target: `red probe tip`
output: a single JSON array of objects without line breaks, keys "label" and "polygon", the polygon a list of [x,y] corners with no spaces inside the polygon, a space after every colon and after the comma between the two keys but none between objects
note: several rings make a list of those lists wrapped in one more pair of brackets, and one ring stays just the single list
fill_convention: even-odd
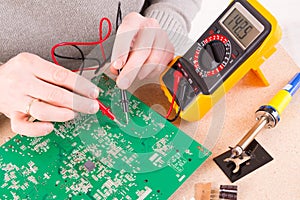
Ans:
[{"label": "red probe tip", "polygon": [[110,110],[110,109],[103,104],[99,99],[96,99],[99,105],[99,110],[101,110],[102,114],[107,116],[109,118],[115,122],[119,125],[122,126],[126,126],[124,125],[117,120],[115,116]]},{"label": "red probe tip", "polygon": [[115,118],[114,114],[110,111],[110,109],[103,104],[99,99],[97,99],[99,106],[99,111],[100,109],[102,113],[112,120],[116,119]]}]

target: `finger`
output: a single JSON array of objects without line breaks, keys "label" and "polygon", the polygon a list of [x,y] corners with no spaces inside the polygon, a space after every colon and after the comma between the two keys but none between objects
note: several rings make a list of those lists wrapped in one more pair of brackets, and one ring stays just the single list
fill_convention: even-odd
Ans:
[{"label": "finger", "polygon": [[13,132],[23,135],[31,137],[43,136],[49,134],[54,128],[53,124],[49,122],[29,122],[28,120],[28,116],[25,114],[18,112],[16,112],[11,114],[11,128]]},{"label": "finger", "polygon": [[162,61],[161,65],[159,67],[155,68],[154,73],[152,74],[158,73],[156,74],[161,74],[167,67],[174,58],[174,47],[172,43],[168,43],[167,50],[164,55],[164,59]]},{"label": "finger", "polygon": [[118,70],[112,67],[110,69],[111,73],[115,74],[113,75],[118,75]]},{"label": "finger", "polygon": [[144,64],[139,73],[138,76],[139,79],[143,79],[148,76],[151,72],[156,71],[161,71],[161,69],[165,68],[172,59],[174,55],[174,49],[173,45],[169,42],[168,38],[165,34],[165,38],[160,36],[164,35],[161,31],[156,32],[158,33],[153,45],[154,47],[152,50],[150,55]]},{"label": "finger", "polygon": [[38,66],[33,68],[32,67],[32,71],[35,76],[40,79],[56,85],[61,86],[81,95],[91,98],[97,98],[99,94],[99,88],[95,85],[83,77],[73,72],[55,64],[47,61],[37,56],[32,55],[32,59],[31,64],[33,66]]},{"label": "finger", "polygon": [[159,74],[161,74],[166,68],[174,58],[174,50],[175,52],[173,44],[171,42],[167,45],[166,49],[168,49],[164,55],[165,56],[163,60],[161,61],[163,61],[159,67],[155,68],[155,69],[152,74],[151,73],[149,77],[151,78],[156,75]]},{"label": "finger", "polygon": [[127,61],[117,79],[117,84],[119,88],[123,89],[127,89],[132,83],[136,77],[139,71],[145,62],[148,58],[152,50],[152,46],[155,38],[155,32],[151,29],[141,29],[138,34],[132,50]]},{"label": "finger", "polygon": [[132,43],[138,32],[141,27],[141,25],[144,21],[145,19],[146,18],[137,13],[131,13],[127,15],[126,15],[123,20],[121,25],[119,26],[115,40],[112,53],[111,60],[111,64],[112,62],[111,68],[117,69],[121,69],[126,62],[128,57],[128,55],[132,46]]},{"label": "finger", "polygon": [[31,106],[30,109],[29,114],[36,119],[40,120],[41,121],[47,121],[52,122],[50,121],[57,122],[63,122],[68,121],[72,119],[76,116],[76,113],[70,109],[54,106],[41,101],[34,101]]},{"label": "finger", "polygon": [[27,89],[28,93],[27,94],[32,97],[43,101],[53,105],[56,106],[67,108],[75,111],[89,114],[93,114],[97,112],[99,108],[98,102],[94,99],[90,99],[86,97],[73,93],[65,89],[48,83],[38,79],[35,79],[33,84],[28,88]]}]

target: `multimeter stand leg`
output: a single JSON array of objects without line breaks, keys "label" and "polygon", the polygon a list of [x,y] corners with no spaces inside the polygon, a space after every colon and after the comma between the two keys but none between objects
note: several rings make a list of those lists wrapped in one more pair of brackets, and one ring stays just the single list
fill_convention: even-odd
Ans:
[{"label": "multimeter stand leg", "polygon": [[256,69],[252,69],[252,70],[257,77],[259,78],[264,86],[269,86],[270,85],[268,80],[267,80],[265,76],[261,70],[262,69],[258,68]]}]

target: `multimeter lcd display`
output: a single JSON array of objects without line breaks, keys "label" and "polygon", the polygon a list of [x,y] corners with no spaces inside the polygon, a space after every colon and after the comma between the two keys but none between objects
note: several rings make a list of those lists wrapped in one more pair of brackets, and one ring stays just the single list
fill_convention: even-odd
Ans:
[{"label": "multimeter lcd display", "polygon": [[245,48],[247,48],[250,43],[260,34],[260,32],[258,29],[257,30],[253,24],[235,8],[228,16],[223,22],[224,26],[235,36]]}]

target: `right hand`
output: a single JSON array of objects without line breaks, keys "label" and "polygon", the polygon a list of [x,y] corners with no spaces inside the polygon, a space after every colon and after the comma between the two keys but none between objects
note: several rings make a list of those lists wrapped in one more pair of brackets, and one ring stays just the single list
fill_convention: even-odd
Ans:
[{"label": "right hand", "polygon": [[157,20],[153,18],[148,18],[143,16],[138,13],[133,12],[125,16],[122,23],[118,29],[112,53],[111,59],[112,61],[111,70],[116,76],[121,68],[122,69],[116,81],[117,86],[121,89],[128,89],[137,76],[140,79],[157,76],[165,69],[174,56],[174,48],[166,31],[161,28]]},{"label": "right hand", "polygon": [[[99,88],[88,80],[60,66],[56,65],[30,53],[21,53],[8,61],[0,67],[0,89],[1,93],[0,104],[0,111],[11,119],[11,127],[13,132],[32,137],[45,135],[51,132],[54,128],[51,121],[62,122],[70,120],[74,118],[77,112],[92,114],[96,113],[100,109],[96,100],[99,94]],[[28,119],[31,116],[39,121],[29,123]]]}]

